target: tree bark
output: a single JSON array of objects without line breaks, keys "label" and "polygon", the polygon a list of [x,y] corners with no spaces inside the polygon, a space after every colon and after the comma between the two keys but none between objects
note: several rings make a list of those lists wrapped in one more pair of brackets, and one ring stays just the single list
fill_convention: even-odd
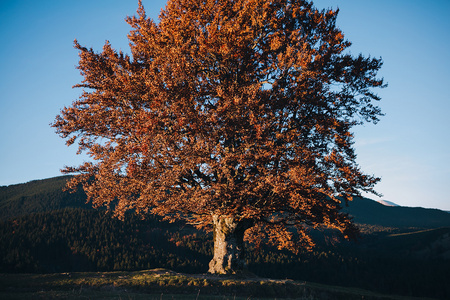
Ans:
[{"label": "tree bark", "polygon": [[253,223],[251,220],[245,220],[237,221],[232,217],[223,217],[216,215],[213,216],[214,234],[214,256],[209,265],[209,273],[216,274],[234,274],[242,272],[245,268],[244,253],[244,244],[243,239],[245,230],[251,227]]}]

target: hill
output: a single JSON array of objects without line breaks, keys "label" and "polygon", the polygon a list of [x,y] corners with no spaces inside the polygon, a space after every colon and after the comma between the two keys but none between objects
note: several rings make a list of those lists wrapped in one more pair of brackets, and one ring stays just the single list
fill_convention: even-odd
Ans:
[{"label": "hill", "polygon": [[[0,273],[47,273],[80,272],[131,271],[158,268],[165,268],[184,273],[204,273],[208,268],[208,263],[212,256],[212,239],[210,235],[198,232],[185,224],[160,222],[155,219],[142,220],[131,215],[123,223],[100,211],[77,208],[67,208],[62,210],[27,215],[0,223]],[[450,276],[450,262],[444,255],[449,249],[447,241],[450,234],[450,228],[444,228],[412,233],[372,235],[365,235],[363,239],[356,243],[319,243],[313,252],[301,251],[297,255],[268,247],[256,248],[248,243],[247,262],[249,271],[261,277],[315,282],[323,284],[345,287],[356,287],[388,294],[448,298],[450,291],[447,281]]]},{"label": "hill", "polygon": [[85,204],[86,200],[86,196],[81,189],[75,193],[70,193],[67,191],[63,191],[65,185],[70,176],[60,176],[52,178],[40,180],[36,180],[20,184],[5,186],[0,186],[0,221],[15,217],[26,215],[31,213],[44,212],[71,207],[82,207],[87,208],[91,206]]},{"label": "hill", "polygon": [[[18,272],[37,273],[135,271],[144,269],[165,268],[184,273],[204,273],[212,256],[212,237],[183,223],[165,223],[154,217],[144,220],[131,215],[123,222],[113,218],[104,211],[94,210],[85,204],[85,195],[80,191],[74,194],[61,191],[68,177],[58,177],[0,188],[0,210],[3,221],[0,221],[0,273],[14,273]],[[399,294],[409,296],[425,296],[446,299],[450,298],[450,287],[446,284],[450,275],[450,229],[449,214],[441,211],[420,208],[388,207],[366,198],[356,198],[345,210],[351,214],[362,229],[362,238],[356,242],[337,242],[331,233],[316,232],[318,243],[313,252],[301,251],[297,255],[268,247],[257,248],[248,243],[247,262],[249,270],[255,274],[266,278],[291,279],[344,287],[356,287],[388,294]]]},{"label": "hill", "polygon": [[[52,178],[32,181],[27,183],[7,186],[0,186],[0,221],[5,220],[9,218],[21,216],[31,213],[44,212],[71,207],[91,208],[90,204],[86,204],[86,196],[81,189],[75,193],[64,192],[63,190],[66,182],[71,176],[61,176]],[[418,207],[387,206],[371,199],[359,197],[355,197],[344,210],[354,217],[355,223],[386,227],[405,228],[413,227],[416,228],[429,228],[450,227],[450,213],[435,209],[429,209]]]},{"label": "hill", "polygon": [[444,211],[436,209],[429,209],[417,207],[387,206],[367,198],[355,197],[344,210],[354,217],[355,223],[391,227],[404,228],[406,227],[427,228],[450,227],[450,214]]}]

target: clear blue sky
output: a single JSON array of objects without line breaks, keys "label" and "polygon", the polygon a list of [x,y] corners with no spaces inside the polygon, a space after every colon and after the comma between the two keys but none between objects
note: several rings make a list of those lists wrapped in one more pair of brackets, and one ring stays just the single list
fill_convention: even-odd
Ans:
[{"label": "clear blue sky", "polygon": [[[378,92],[383,99],[380,104],[386,115],[378,125],[368,124],[355,130],[358,161],[364,172],[383,177],[377,189],[385,199],[406,206],[419,206],[450,210],[450,197],[447,190],[450,185],[450,73],[450,0],[417,1],[413,0],[382,0],[372,1],[350,0],[316,0],[315,5],[320,8],[340,8],[338,25],[353,44],[349,51],[383,58],[384,65],[380,74],[388,82],[389,87]],[[79,53],[72,47],[75,38],[83,45],[100,51],[105,41],[109,40],[115,48],[129,53],[126,35],[130,29],[123,19],[128,15],[134,15],[137,7],[137,1],[123,0],[83,0],[71,1],[49,0],[0,0],[0,186],[26,182],[60,175],[59,170],[65,165],[78,165],[85,158],[76,155],[74,146],[68,148],[49,125],[63,106],[69,106],[81,92],[70,87],[82,80],[76,67]],[[148,16],[156,19],[160,10],[165,4],[166,0],[143,0]]]}]

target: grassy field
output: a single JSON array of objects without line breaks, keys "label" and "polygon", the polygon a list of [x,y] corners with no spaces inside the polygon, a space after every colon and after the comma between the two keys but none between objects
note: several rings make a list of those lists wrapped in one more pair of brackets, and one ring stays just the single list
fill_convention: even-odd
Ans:
[{"label": "grassy field", "polygon": [[288,280],[274,280],[248,276],[213,276],[205,274],[194,275],[182,274],[163,269],[156,269],[132,272],[84,273],[34,274],[0,274],[0,299],[121,299],[125,300],[132,299],[178,300],[183,299],[220,299],[224,300],[263,299],[359,299],[385,299],[400,300],[413,299],[409,297],[381,295],[358,289],[338,287]]}]

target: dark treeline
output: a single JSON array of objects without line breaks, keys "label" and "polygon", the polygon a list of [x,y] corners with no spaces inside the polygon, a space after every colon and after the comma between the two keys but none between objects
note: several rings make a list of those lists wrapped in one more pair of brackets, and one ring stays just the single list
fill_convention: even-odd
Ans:
[{"label": "dark treeline", "polygon": [[182,260],[179,256],[180,252],[174,238],[178,233],[170,233],[171,227],[176,226],[165,223],[160,223],[155,219],[143,220],[131,215],[123,222],[112,217],[104,211],[89,210],[78,208],[68,208],[61,210],[44,213],[35,213],[7,221],[0,224],[0,272],[47,272],[92,271],[135,270],[162,267],[187,271],[202,272],[203,262],[198,261],[198,251],[190,255],[184,254]]},{"label": "dark treeline", "polygon": [[[101,211],[76,208],[67,208],[43,213],[36,213],[10,219],[0,223],[0,272],[37,272],[41,273],[56,272],[130,270],[165,268],[184,273],[205,273],[212,255],[212,239],[210,235],[199,232],[189,226],[178,223],[159,222],[156,218],[141,220],[132,214],[122,222]],[[450,229],[444,228],[400,235],[391,235],[391,233],[398,233],[399,229],[371,226],[364,226],[363,237],[359,242],[343,242],[336,245],[325,239],[320,240],[313,252],[302,252],[297,255],[264,247],[257,249],[248,244],[248,266],[250,271],[260,276],[275,278],[287,278],[343,286],[359,287],[385,293],[446,298],[450,297],[450,287],[446,284],[450,274],[450,260],[444,258],[448,250],[444,243],[449,236]]]}]

